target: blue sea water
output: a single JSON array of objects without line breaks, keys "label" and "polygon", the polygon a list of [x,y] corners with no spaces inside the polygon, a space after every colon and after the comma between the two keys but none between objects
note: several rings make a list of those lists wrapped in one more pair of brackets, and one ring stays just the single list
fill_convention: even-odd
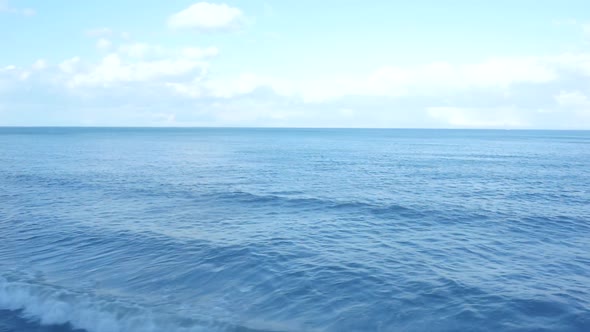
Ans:
[{"label": "blue sea water", "polygon": [[53,332],[314,331],[590,331],[590,132],[554,131],[250,129],[0,128],[0,331]]}]

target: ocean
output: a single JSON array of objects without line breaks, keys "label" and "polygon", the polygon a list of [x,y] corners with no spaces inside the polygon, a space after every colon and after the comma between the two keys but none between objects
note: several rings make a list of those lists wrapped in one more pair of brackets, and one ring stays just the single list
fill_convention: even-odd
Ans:
[{"label": "ocean", "polygon": [[422,130],[337,129],[0,128],[0,332],[130,332],[233,331],[238,332],[345,331],[590,331],[590,131]]}]

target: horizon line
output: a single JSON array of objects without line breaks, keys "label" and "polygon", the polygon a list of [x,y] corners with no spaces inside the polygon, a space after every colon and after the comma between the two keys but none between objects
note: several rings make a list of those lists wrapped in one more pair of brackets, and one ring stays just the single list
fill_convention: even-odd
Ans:
[{"label": "horizon line", "polygon": [[0,129],[19,128],[36,129],[49,128],[94,129],[293,129],[342,130],[446,130],[499,131],[590,131],[590,128],[586,129],[561,128],[466,128],[444,127],[292,127],[270,126],[107,126],[99,125],[97,126],[87,125],[5,125],[0,125]]}]

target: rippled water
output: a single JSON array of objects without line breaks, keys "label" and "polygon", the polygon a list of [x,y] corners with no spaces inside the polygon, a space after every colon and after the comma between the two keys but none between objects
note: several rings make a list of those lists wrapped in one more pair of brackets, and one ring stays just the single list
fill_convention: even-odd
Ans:
[{"label": "rippled water", "polygon": [[136,129],[0,128],[0,331],[52,332],[241,331],[590,331],[590,132],[528,131],[230,129]]}]

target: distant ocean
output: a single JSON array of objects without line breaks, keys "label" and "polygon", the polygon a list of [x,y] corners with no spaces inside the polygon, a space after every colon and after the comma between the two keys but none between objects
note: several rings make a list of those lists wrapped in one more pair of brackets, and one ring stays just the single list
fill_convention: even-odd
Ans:
[{"label": "distant ocean", "polygon": [[298,129],[190,129],[0,128],[0,332],[128,332],[233,331],[237,332],[348,331],[590,331],[590,131],[398,130]]}]

